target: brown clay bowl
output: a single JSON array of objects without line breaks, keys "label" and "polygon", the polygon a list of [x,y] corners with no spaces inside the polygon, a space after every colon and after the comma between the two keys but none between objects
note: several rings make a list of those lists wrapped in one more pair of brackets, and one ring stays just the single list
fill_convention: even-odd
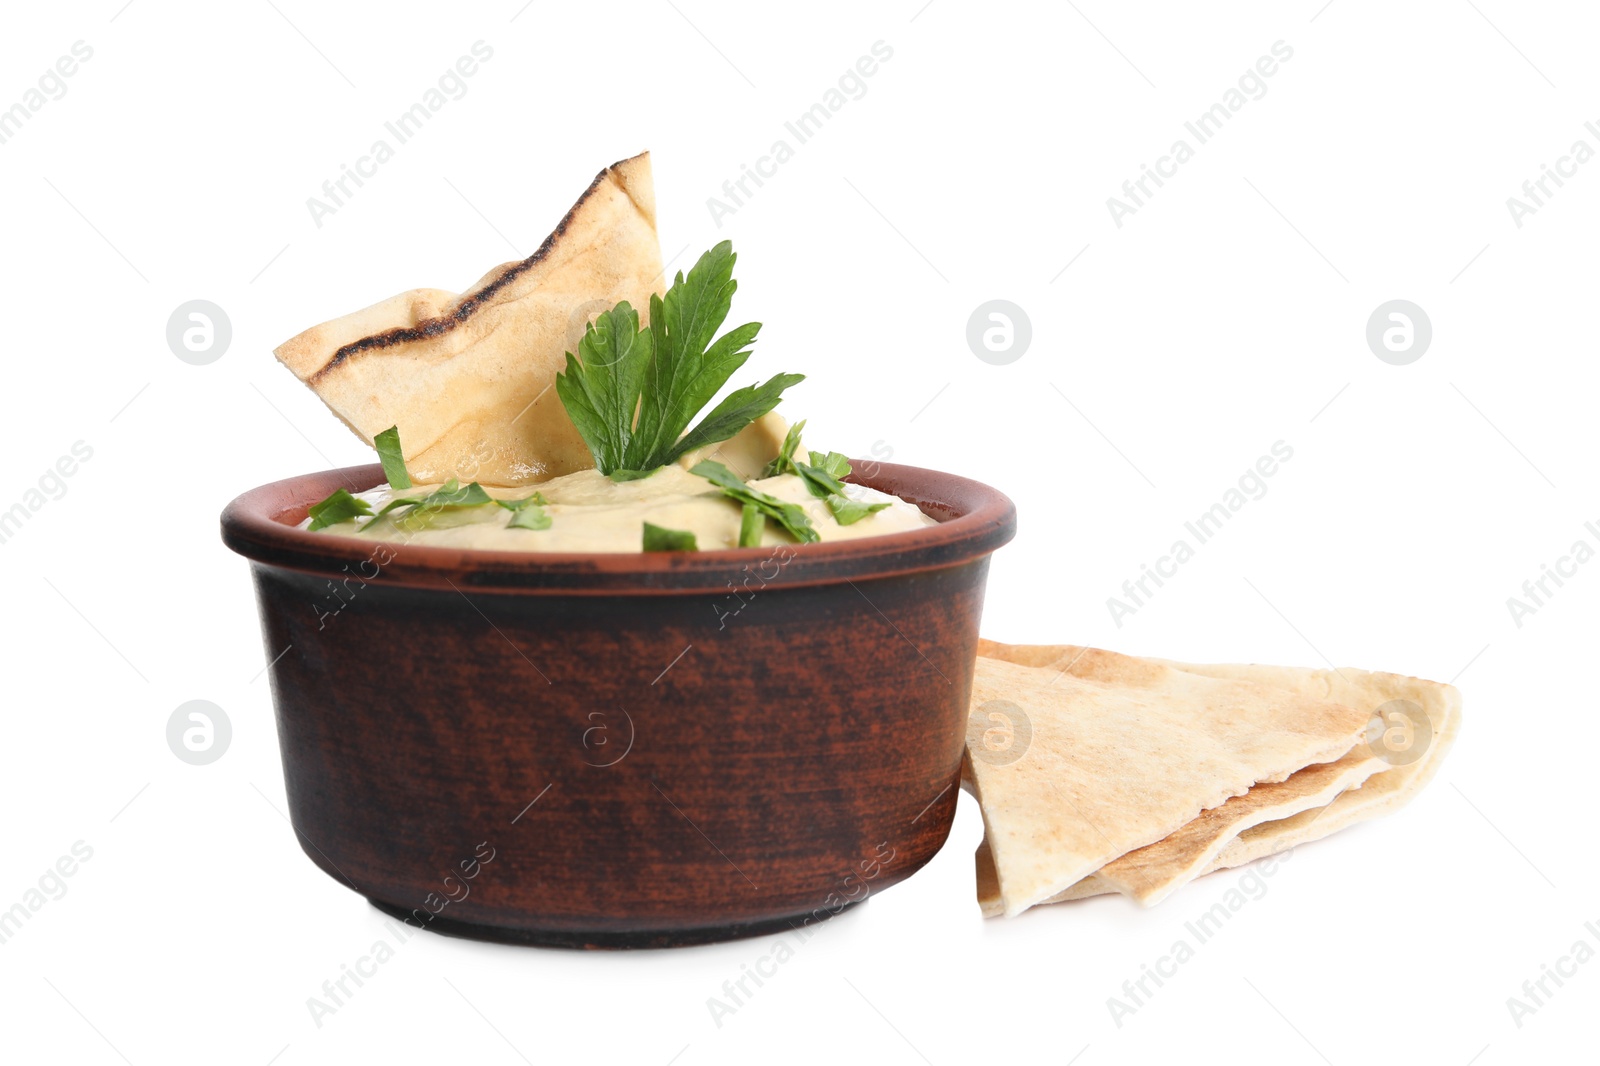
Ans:
[{"label": "brown clay bowl", "polygon": [[230,503],[221,517],[224,543],[253,563],[293,828],[312,861],[387,912],[436,931],[511,942],[583,947],[668,946],[749,936],[823,919],[913,874],[943,846],[954,814],[988,556],[1015,535],[1015,507],[1002,493],[969,479],[905,466],[858,464],[875,472],[854,479],[917,504],[938,526],[850,542],[690,553],[526,554],[421,547],[307,533],[296,528],[309,506],[339,487],[367,488],[383,481],[379,465],[308,474],[256,488]]}]

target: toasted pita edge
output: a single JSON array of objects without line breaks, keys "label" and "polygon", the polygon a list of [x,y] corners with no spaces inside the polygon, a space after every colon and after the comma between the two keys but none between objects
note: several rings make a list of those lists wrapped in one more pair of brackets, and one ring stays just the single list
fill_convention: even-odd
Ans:
[{"label": "toasted pita edge", "polygon": [[408,290],[366,308],[314,326],[278,346],[273,354],[305,383],[312,385],[339,365],[363,351],[432,338],[458,328],[496,292],[549,258],[599,188],[609,180],[618,184],[654,230],[657,223],[649,152],[644,152],[602,169],[549,235],[529,258],[496,266],[462,296],[432,287]]},{"label": "toasted pita edge", "polygon": [[1242,833],[1217,856],[1206,872],[1232,868],[1321,839],[1349,826],[1397,811],[1412,801],[1436,775],[1460,731],[1462,699],[1460,692],[1451,685],[1395,675],[1380,675],[1410,684],[1389,698],[1412,698],[1426,710],[1435,735],[1429,750],[1414,763],[1392,767],[1368,779],[1361,789],[1342,793],[1325,808],[1302,813],[1280,821],[1268,822]]},{"label": "toasted pita edge", "polygon": [[1095,874],[1103,884],[1151,908],[1185,885],[1205,873],[1210,863],[1241,833],[1258,825],[1329,805],[1340,793],[1361,787],[1365,780],[1389,765],[1361,743],[1347,755],[1334,762],[1308,765],[1281,782],[1260,784],[1202,815],[1164,840],[1113,860]]}]

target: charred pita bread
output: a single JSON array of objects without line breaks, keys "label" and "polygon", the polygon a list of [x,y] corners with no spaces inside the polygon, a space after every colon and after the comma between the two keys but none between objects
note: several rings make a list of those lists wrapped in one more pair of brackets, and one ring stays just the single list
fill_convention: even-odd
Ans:
[{"label": "charred pita bread", "polygon": [[647,153],[612,165],[601,172],[532,257],[496,267],[462,295],[435,289],[416,289],[310,329],[281,345],[274,353],[365,442],[392,425],[398,426],[409,472],[420,483],[439,483],[453,477],[509,487],[593,467],[592,456],[565,413],[552,386],[568,351],[576,351],[586,323],[624,299],[646,316],[650,296],[663,290],[650,158]]},{"label": "charred pita bread", "polygon": [[[1052,896],[1128,852],[1156,843],[1208,810],[1262,782],[1280,781],[1311,763],[1334,761],[1350,751],[1362,734],[1369,715],[1345,705],[1248,680],[1203,676],[1162,663],[1093,649],[1078,649],[1070,670],[979,657],[975,674],[969,730],[969,764],[995,865],[1004,913],[1011,916]],[[992,715],[1027,722],[1032,739],[1015,758],[984,743]]]}]

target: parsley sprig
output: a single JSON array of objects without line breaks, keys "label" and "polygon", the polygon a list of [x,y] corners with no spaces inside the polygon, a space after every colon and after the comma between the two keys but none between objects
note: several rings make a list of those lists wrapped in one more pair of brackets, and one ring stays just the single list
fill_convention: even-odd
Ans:
[{"label": "parsley sprig", "polygon": [[664,296],[651,296],[648,327],[640,327],[638,312],[624,300],[589,324],[575,354],[566,352],[566,370],[556,377],[557,394],[601,472],[617,481],[639,478],[702,446],[726,440],[777,406],[783,391],[804,379],[802,374],[777,374],[766,382],[735,389],[685,433],[694,418],[748,358],[761,323],[747,323],[715,336],[727,317],[737,285],[731,274],[737,257],[726,240],[703,254],[686,276],[680,271]]}]

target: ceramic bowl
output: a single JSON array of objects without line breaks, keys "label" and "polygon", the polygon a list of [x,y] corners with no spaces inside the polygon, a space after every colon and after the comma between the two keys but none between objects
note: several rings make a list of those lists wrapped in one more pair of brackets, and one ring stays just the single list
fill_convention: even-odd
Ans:
[{"label": "ceramic bowl", "polygon": [[583,947],[668,946],[744,937],[824,919],[913,874],[941,848],[952,823],[989,554],[1015,535],[1015,508],[1000,491],[961,477],[904,466],[858,463],[855,480],[912,502],[939,523],[920,530],[832,543],[689,553],[547,554],[453,550],[309,533],[296,528],[310,506],[340,486],[361,490],[383,482],[379,465],[308,474],[260,487],[235,499],[221,515],[224,543],[252,562],[293,827],[315,864],[389,913],[434,931],[512,942]]}]

